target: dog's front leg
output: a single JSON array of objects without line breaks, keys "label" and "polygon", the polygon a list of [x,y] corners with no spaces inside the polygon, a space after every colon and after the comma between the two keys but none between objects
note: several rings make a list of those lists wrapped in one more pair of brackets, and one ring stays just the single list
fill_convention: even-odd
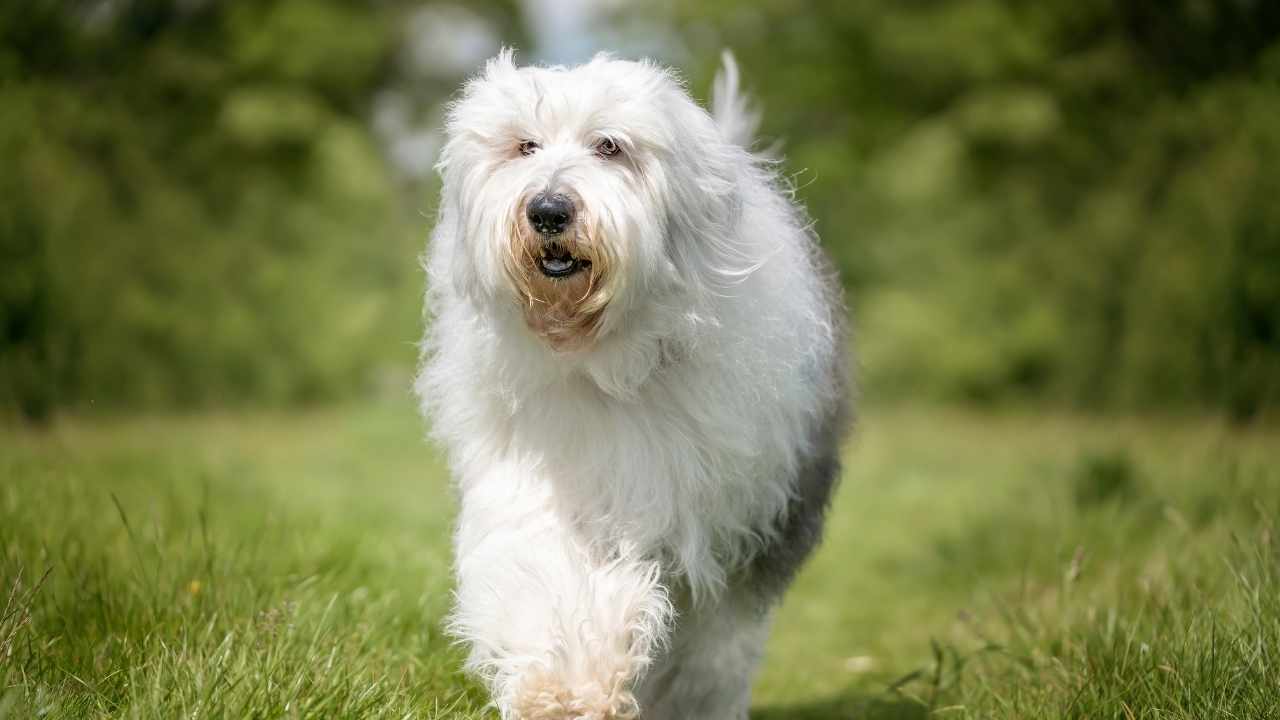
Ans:
[{"label": "dog's front leg", "polygon": [[638,717],[639,710],[631,690],[668,634],[671,611],[655,562],[629,557],[625,549],[588,547],[585,539],[568,527],[555,510],[548,486],[507,464],[464,486],[457,540],[458,602],[450,627],[471,649],[468,668],[485,679],[505,720],[611,720]]}]

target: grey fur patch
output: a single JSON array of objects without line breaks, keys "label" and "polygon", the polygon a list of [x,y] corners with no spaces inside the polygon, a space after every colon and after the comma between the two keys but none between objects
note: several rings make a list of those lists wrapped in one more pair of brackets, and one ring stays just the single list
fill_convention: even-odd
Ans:
[{"label": "grey fur patch", "polygon": [[814,452],[803,458],[796,480],[796,495],[779,521],[779,534],[773,542],[754,558],[747,568],[743,580],[746,587],[767,602],[775,601],[790,583],[822,538],[826,511],[842,469],[839,456],[841,412],[832,412],[817,434]]},{"label": "grey fur patch", "polygon": [[[777,525],[779,532],[774,541],[760,552],[742,572],[738,587],[755,596],[766,606],[778,600],[822,538],[826,511],[841,473],[840,447],[852,424],[851,391],[845,357],[846,343],[844,329],[841,322],[836,355],[824,379],[830,391],[827,405],[812,429],[808,452],[801,459],[795,481],[795,495]],[[833,274],[827,275],[832,318],[838,318],[845,312],[838,283]]]}]

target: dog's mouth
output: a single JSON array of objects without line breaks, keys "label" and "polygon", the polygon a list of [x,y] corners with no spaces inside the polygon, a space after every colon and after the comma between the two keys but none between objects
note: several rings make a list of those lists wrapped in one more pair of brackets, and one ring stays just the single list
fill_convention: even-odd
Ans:
[{"label": "dog's mouth", "polygon": [[566,248],[561,244],[552,242],[544,245],[538,261],[540,271],[547,277],[555,279],[568,277],[588,268],[592,265],[589,260],[576,257]]}]

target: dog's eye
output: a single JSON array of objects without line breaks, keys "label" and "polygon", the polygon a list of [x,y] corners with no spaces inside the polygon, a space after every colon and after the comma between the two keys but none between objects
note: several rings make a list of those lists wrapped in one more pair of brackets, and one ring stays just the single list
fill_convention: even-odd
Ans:
[{"label": "dog's eye", "polygon": [[527,156],[531,155],[539,149],[540,145],[534,141],[524,140],[519,143],[518,149],[522,156]]},{"label": "dog's eye", "polygon": [[616,142],[611,138],[605,137],[598,141],[594,147],[596,153],[602,157],[610,157],[615,155],[621,150]]}]

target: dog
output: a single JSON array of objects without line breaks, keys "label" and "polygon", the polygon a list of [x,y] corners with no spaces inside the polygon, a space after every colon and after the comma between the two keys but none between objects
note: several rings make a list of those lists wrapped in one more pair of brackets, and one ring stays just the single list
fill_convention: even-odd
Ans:
[{"label": "dog", "polygon": [[469,650],[467,669],[482,679],[506,720],[745,720],[773,606],[820,538],[823,516],[840,471],[838,451],[849,420],[844,303],[809,220],[771,160],[750,150],[758,116],[739,91],[738,70],[729,53],[715,81],[710,113],[692,100],[676,74],[649,61],[626,61],[604,54],[576,67],[519,67],[505,49],[465,85],[448,110],[438,171],[443,182],[437,222],[425,257],[427,326],[416,390],[437,442],[444,446],[461,501],[455,536],[456,605],[447,627]]}]

